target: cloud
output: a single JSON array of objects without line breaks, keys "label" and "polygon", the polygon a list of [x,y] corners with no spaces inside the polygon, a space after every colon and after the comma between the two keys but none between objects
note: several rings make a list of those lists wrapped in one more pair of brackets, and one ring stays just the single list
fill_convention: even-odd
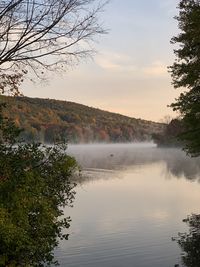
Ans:
[{"label": "cloud", "polygon": [[97,56],[96,55],[95,61],[98,66],[103,69],[106,70],[117,72],[131,72],[136,70],[136,68],[132,62],[131,58],[124,54],[114,53],[113,53],[106,52],[102,53]]},{"label": "cloud", "polygon": [[111,72],[113,73],[117,72],[123,74],[134,75],[134,77],[142,78],[155,77],[160,77],[167,76],[168,74],[167,68],[167,64],[166,64],[159,60],[156,60],[146,66],[140,66],[136,64],[133,64],[133,58],[129,57],[125,54],[115,53],[104,52],[95,57],[95,61],[96,63],[99,67],[107,72]]},{"label": "cloud", "polygon": [[151,76],[155,76],[159,77],[166,76],[168,73],[167,69],[167,65],[160,61],[154,61],[151,65],[144,68],[142,70],[145,75]]}]

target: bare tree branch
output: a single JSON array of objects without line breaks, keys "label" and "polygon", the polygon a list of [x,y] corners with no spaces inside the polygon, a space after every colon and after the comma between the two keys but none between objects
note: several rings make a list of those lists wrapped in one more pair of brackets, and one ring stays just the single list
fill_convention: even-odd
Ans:
[{"label": "bare tree branch", "polygon": [[101,11],[106,1],[98,0],[5,0],[0,2],[0,79],[7,69],[15,71],[19,69],[24,70],[32,69],[34,73],[38,76],[37,72],[44,72],[45,69],[54,70],[55,66],[59,67],[71,65],[72,62],[80,57],[90,55],[92,49],[88,47],[88,43],[92,40],[95,35],[102,34],[106,32],[102,27],[98,21],[98,15]]}]

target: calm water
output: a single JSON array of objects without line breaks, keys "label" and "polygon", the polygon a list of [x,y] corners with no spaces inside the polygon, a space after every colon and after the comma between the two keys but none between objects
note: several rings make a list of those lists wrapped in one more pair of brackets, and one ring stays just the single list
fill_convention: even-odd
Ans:
[{"label": "calm water", "polygon": [[176,242],[172,242],[171,238],[186,230],[186,225],[181,221],[191,213],[200,213],[200,160],[187,158],[183,152],[175,149],[159,149],[150,144],[126,145],[78,145],[69,147],[69,153],[76,156],[83,168],[82,177],[78,182],[76,197],[73,208],[66,208],[66,216],[71,216],[72,222],[69,230],[70,234],[69,241],[61,242],[56,254],[61,266],[114,267],[172,267],[176,264],[181,264],[180,256],[181,252]]}]

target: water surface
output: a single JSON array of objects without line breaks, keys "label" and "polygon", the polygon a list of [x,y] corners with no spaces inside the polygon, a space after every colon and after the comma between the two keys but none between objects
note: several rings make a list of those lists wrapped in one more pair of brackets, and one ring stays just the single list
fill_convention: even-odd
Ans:
[{"label": "water surface", "polygon": [[199,182],[200,176],[200,160],[187,158],[182,151],[174,149],[158,149],[152,144],[124,144],[120,145],[79,145],[69,146],[69,153],[75,156],[83,169],[82,178],[78,179],[77,193],[73,208],[65,210],[66,216],[70,215],[72,220],[71,226],[69,230],[70,234],[69,241],[61,242],[56,254],[61,266],[116,267],[128,266],[141,267],[173,267],[176,263],[181,265],[180,250],[176,242],[172,242],[172,237],[177,236],[178,232],[186,231],[186,225],[181,221],[191,213],[200,213],[200,186]]}]

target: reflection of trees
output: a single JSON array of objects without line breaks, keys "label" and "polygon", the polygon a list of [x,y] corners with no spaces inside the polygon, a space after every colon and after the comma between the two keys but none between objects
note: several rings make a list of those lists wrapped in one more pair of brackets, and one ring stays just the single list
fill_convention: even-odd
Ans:
[{"label": "reflection of trees", "polygon": [[184,152],[178,149],[161,149],[154,147],[137,146],[137,145],[130,144],[124,145],[116,144],[114,145],[86,145],[74,146],[73,148],[69,148],[70,153],[75,156],[78,161],[82,167],[87,169],[110,170],[120,170],[125,168],[134,167],[150,164],[159,163],[164,163],[166,167],[166,176],[174,176],[178,178],[184,177],[189,180],[194,180],[199,179],[200,167],[200,158],[190,158],[186,156]]},{"label": "reflection of trees", "polygon": [[187,223],[189,227],[189,232],[187,233],[179,233],[179,235],[177,239],[176,239],[179,245],[183,252],[182,255],[182,261],[185,266],[190,267],[199,267],[200,265],[200,215],[193,214],[183,221]]},{"label": "reflection of trees", "polygon": [[170,157],[164,157],[164,160],[166,163],[167,174],[171,174],[177,178],[185,177],[186,179],[191,180],[199,180],[200,166],[200,159],[192,158],[187,157],[184,153],[184,152],[178,150],[171,153]]}]

